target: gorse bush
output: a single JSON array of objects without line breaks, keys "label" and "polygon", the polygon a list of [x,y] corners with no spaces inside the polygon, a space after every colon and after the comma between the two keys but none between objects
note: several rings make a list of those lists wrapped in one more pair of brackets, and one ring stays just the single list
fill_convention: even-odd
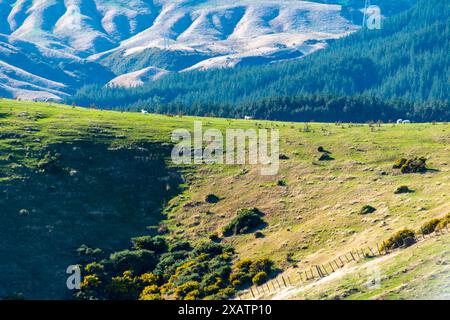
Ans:
[{"label": "gorse bush", "polygon": [[139,300],[160,300],[162,299],[159,287],[155,285],[151,285],[144,288],[139,297]]},{"label": "gorse bush", "polygon": [[252,283],[255,285],[260,285],[264,283],[267,279],[268,278],[267,274],[263,271],[262,272],[258,272],[252,279]]},{"label": "gorse bush", "polygon": [[449,225],[450,221],[450,213],[448,214],[444,217],[440,219],[440,221],[437,226],[436,229],[439,230],[446,228]]},{"label": "gorse bush", "polygon": [[200,286],[198,282],[194,281],[189,281],[175,288],[174,292],[176,296],[176,298],[181,299],[194,300],[200,295],[200,291],[199,290]]},{"label": "gorse bush", "polygon": [[[384,241],[379,249],[382,251],[386,251],[394,249],[401,247],[408,247],[412,245],[417,241],[415,232],[409,229],[404,229],[397,232],[386,241]],[[418,232],[424,235],[430,234],[438,230],[445,228],[450,222],[450,213],[445,216],[441,218],[434,218],[430,220],[423,224]]]},{"label": "gorse bush", "polygon": [[192,250],[192,247],[190,243],[186,241],[181,240],[177,240],[169,245],[169,252],[185,251],[189,251]]},{"label": "gorse bush", "polygon": [[110,282],[106,287],[106,291],[109,299],[116,300],[133,300],[137,298],[142,290],[143,290],[143,286],[140,282],[138,277],[134,277],[130,271],[125,271],[122,276],[117,276],[112,278]]},{"label": "gorse bush", "polygon": [[[109,258],[98,261],[92,261],[86,264],[83,269],[83,280],[80,291],[75,296],[80,299],[146,300],[177,299],[189,300],[198,299],[228,299],[234,296],[236,283],[232,283],[232,278],[244,280],[249,285],[258,273],[271,274],[273,263],[268,259],[250,260],[248,264],[242,263],[233,268],[234,248],[210,241],[202,242],[192,245],[188,242],[177,239],[169,241],[159,237],[145,237],[132,238],[132,250],[125,250],[111,254]],[[247,274],[232,277],[233,271],[241,270]],[[260,274],[255,281],[263,281],[267,278]]]},{"label": "gorse bush", "polygon": [[408,229],[404,229],[397,232],[386,241],[384,241],[380,249],[380,250],[384,251],[391,250],[401,247],[408,247],[415,243],[416,241],[416,236],[414,231]]},{"label": "gorse bush", "polygon": [[232,220],[223,230],[223,235],[226,236],[236,235],[250,232],[252,230],[260,226],[264,225],[263,214],[261,211],[256,208],[252,208],[250,209],[242,209],[238,211],[236,217],[232,219]]},{"label": "gorse bush", "polygon": [[267,281],[271,275],[275,272],[274,264],[271,260],[264,258],[255,260],[249,259],[240,260],[236,265],[230,277],[230,282],[234,287],[238,287],[252,284],[259,285]]},{"label": "gorse bush", "polygon": [[421,230],[422,234],[429,234],[433,233],[436,229],[437,225],[439,224],[441,220],[439,219],[433,219],[427,222],[422,226],[420,230]]},{"label": "gorse bush", "polygon": [[427,159],[423,157],[418,158],[416,157],[417,158],[408,159],[402,158],[397,160],[393,166],[394,169],[400,169],[401,173],[405,174],[410,173],[423,173],[427,171],[426,163]]},{"label": "gorse bush", "polygon": [[133,249],[139,250],[140,249],[149,250],[154,252],[158,254],[166,252],[168,249],[167,243],[163,237],[162,237],[141,236],[143,237],[139,237],[133,238],[131,239],[133,247]]},{"label": "gorse bush", "polygon": [[109,260],[112,265],[113,269],[118,272],[122,273],[126,271],[130,271],[136,274],[141,274],[150,271],[154,269],[157,263],[155,252],[147,250],[125,250],[111,254]]}]

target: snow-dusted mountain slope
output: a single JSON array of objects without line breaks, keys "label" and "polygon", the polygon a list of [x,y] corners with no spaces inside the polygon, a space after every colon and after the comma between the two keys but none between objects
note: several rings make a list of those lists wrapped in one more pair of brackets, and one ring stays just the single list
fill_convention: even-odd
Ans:
[{"label": "snow-dusted mountain slope", "polygon": [[[40,92],[44,91],[43,97],[48,99],[48,95],[63,96],[86,81],[107,83],[115,78],[112,83],[116,85],[133,86],[154,80],[153,72],[158,68],[174,71],[189,71],[249,64],[259,64],[301,57],[325,46],[327,40],[342,37],[358,28],[345,18],[339,5],[325,4],[295,0],[133,0],[126,1],[111,0],[0,0],[0,33],[8,37],[7,43],[20,40],[34,47],[43,64],[48,63],[55,70],[60,58],[64,63],[90,65],[89,69],[76,67],[76,80],[65,68],[58,68],[58,74],[65,75],[70,79],[55,79],[52,74],[40,70],[38,74],[30,65],[19,66],[17,60],[13,63],[5,61],[0,70],[2,90],[13,96],[26,97],[17,93],[16,85],[38,93],[29,95],[39,99]],[[27,48],[19,48],[15,50],[28,57]],[[114,76],[101,68],[101,64],[115,72]],[[101,76],[91,74],[95,70],[102,70]],[[42,78],[51,82],[42,83]]]},{"label": "snow-dusted mountain slope", "polygon": [[165,70],[153,67],[148,67],[143,69],[121,75],[115,78],[108,83],[109,86],[126,87],[135,87],[140,86],[147,82],[156,80],[169,73],[167,70]]},{"label": "snow-dusted mountain slope", "polygon": [[104,67],[99,64],[87,61],[78,57],[58,51],[41,47],[33,43],[0,34],[0,95],[4,97],[10,97],[31,100],[59,100],[72,93],[75,88],[88,83],[104,82],[115,75]]}]

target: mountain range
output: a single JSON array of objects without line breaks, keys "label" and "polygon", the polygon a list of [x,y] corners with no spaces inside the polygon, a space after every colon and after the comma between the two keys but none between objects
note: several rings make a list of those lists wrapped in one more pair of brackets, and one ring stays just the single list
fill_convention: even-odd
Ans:
[{"label": "mountain range", "polygon": [[361,10],[350,17],[337,0],[332,3],[320,3],[292,0],[240,0],[231,2],[222,0],[134,0],[125,2],[114,0],[0,0],[0,94],[7,97],[41,100],[58,100],[65,99],[81,86],[91,83],[96,83],[127,87],[140,85],[169,73],[271,63],[275,61],[297,59],[326,47],[328,41],[345,36],[359,29]]},{"label": "mountain range", "polygon": [[[240,118],[249,115],[257,119],[339,122],[394,121],[399,118],[417,121],[447,121],[450,116],[450,97],[448,81],[450,74],[450,58],[448,54],[450,46],[450,3],[442,0],[419,0],[404,3],[403,10],[395,11],[382,22],[381,29],[370,30],[364,28],[338,40],[328,40],[326,48],[298,59],[253,66],[237,66],[233,68],[219,68],[197,72],[172,73],[138,87],[128,88],[98,84],[84,86],[66,101],[82,106],[94,106],[104,109],[116,109],[124,111],[138,111],[145,108],[147,112]],[[169,62],[159,55],[160,64]],[[342,11],[348,12],[348,7],[343,6]]]}]

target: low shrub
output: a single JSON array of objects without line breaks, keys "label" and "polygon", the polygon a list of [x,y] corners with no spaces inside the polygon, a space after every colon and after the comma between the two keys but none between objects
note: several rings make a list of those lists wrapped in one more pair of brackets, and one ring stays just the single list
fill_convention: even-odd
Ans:
[{"label": "low shrub", "polygon": [[154,252],[147,250],[125,250],[111,254],[110,259],[109,259],[116,273],[122,273],[128,270],[136,274],[140,274],[145,273],[154,269],[156,265],[157,260]]},{"label": "low shrub", "polygon": [[[193,245],[180,239],[169,240],[164,244],[170,248],[162,253],[156,253],[148,248],[158,250],[162,242],[156,237],[145,237],[132,238],[133,250],[125,250],[111,254],[108,259],[104,259],[100,261],[92,261],[84,266],[85,276],[80,290],[75,294],[75,298],[88,300],[97,299],[127,300],[132,299],[148,300],[175,299],[191,300],[198,299],[229,299],[235,295],[235,288],[240,286],[266,282],[273,271],[273,262],[267,259],[249,260],[243,260],[233,266],[234,249],[211,241],[199,242]],[[87,247],[83,247],[85,252]]]},{"label": "low shrub", "polygon": [[274,271],[274,265],[272,261],[266,258],[262,258],[257,260],[245,259],[240,261],[236,264],[233,272],[230,276],[230,282],[236,287],[252,283],[256,285],[259,285],[267,281],[269,277]]},{"label": "low shrub", "polygon": [[216,296],[216,299],[225,300],[223,299],[228,299],[236,294],[236,291],[232,288],[230,286],[219,291]]},{"label": "low shrub", "polygon": [[270,259],[264,258],[263,258],[253,261],[249,268],[249,272],[253,275],[255,275],[260,272],[265,272],[266,274],[270,274],[273,270],[273,263]]},{"label": "low shrub", "polygon": [[418,158],[417,156],[416,158],[408,159],[402,158],[397,160],[393,166],[394,169],[400,169],[401,173],[405,174],[410,173],[423,173],[427,171],[426,164],[427,159],[423,157]]},{"label": "low shrub", "polygon": [[142,236],[140,237],[132,238],[131,240],[133,247],[133,249],[138,250],[147,250],[152,251],[158,254],[166,252],[168,248],[167,244],[164,238],[157,236],[158,237],[146,236]]},{"label": "low shrub", "polygon": [[255,237],[255,238],[260,239],[260,238],[264,238],[266,236],[260,231],[258,231],[254,233]]},{"label": "low shrub", "polygon": [[260,285],[264,283],[267,279],[267,274],[264,272],[258,272],[252,279],[252,283],[255,285]]},{"label": "low shrub", "polygon": [[369,205],[365,205],[365,207],[364,205],[360,211],[360,214],[363,215],[370,214],[376,211],[376,207],[375,209],[374,207]]},{"label": "low shrub", "polygon": [[148,301],[153,300],[161,300],[162,298],[160,293],[160,289],[159,287],[155,285],[151,285],[144,288],[139,297],[139,300],[144,300]]},{"label": "low shrub", "polygon": [[194,255],[199,256],[202,254],[205,254],[209,256],[217,256],[222,254],[225,252],[230,252],[231,248],[227,247],[225,247],[217,243],[213,242],[202,242],[192,251]]},{"label": "low shrub", "polygon": [[441,219],[437,219],[435,218],[425,223],[421,228],[422,235],[423,234],[429,234],[433,233],[436,229],[437,225],[441,222]]},{"label": "low shrub", "polygon": [[394,192],[394,194],[399,194],[412,193],[413,191],[407,186],[401,186],[397,188]]},{"label": "low shrub", "polygon": [[221,199],[217,196],[213,194],[208,194],[205,198],[205,200],[207,203],[214,204],[219,202],[220,200]]},{"label": "low shrub", "polygon": [[194,298],[199,295],[199,291],[198,290],[200,287],[199,283],[195,281],[189,281],[175,288],[174,292],[176,296],[177,299],[185,299]]},{"label": "low shrub", "polygon": [[192,250],[192,247],[190,243],[182,240],[178,240],[171,243],[170,244],[169,248],[169,252],[188,251]]},{"label": "low shrub", "polygon": [[94,291],[94,292],[99,289],[102,284],[102,281],[101,281],[99,276],[95,275],[86,275],[83,279],[82,284],[81,282],[80,286],[82,290]]},{"label": "low shrub", "polygon": [[215,232],[211,234],[210,233],[209,238],[210,240],[217,243],[218,242],[222,241],[221,240],[218,233],[216,232]]},{"label": "low shrub", "polygon": [[113,277],[109,283],[106,288],[106,292],[108,296],[108,299],[113,300],[135,300],[139,298],[139,295],[142,290],[141,285],[138,278],[133,276],[130,271],[125,271],[121,276]]},{"label": "low shrub", "polygon": [[104,273],[105,269],[105,266],[102,264],[97,262],[93,262],[88,264],[84,268],[87,273],[92,274],[100,275]]},{"label": "low shrub", "polygon": [[450,223],[450,213],[445,216],[446,217],[441,218],[439,223],[438,224],[436,228],[437,230],[441,230],[447,227]]},{"label": "low shrub", "polygon": [[400,169],[405,163],[406,165],[407,160],[406,158],[400,158],[396,160],[393,166],[393,169]]},{"label": "low shrub", "polygon": [[228,236],[242,234],[247,233],[256,228],[264,224],[264,220],[262,219],[263,213],[255,207],[251,209],[242,209],[237,212],[237,216],[223,229],[224,236]]},{"label": "low shrub", "polygon": [[408,247],[415,243],[416,241],[415,232],[411,230],[407,229],[404,229],[397,232],[386,241],[381,246],[380,250],[384,251],[388,250],[392,250],[401,247]]}]

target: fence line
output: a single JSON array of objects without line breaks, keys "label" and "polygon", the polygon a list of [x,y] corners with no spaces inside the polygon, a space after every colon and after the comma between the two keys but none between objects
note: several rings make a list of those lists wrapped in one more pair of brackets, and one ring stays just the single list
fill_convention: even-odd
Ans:
[{"label": "fence line", "polygon": [[[320,265],[314,265],[308,268],[294,272],[295,277],[281,274],[261,285],[257,286],[253,286],[237,295],[238,299],[246,299],[246,297],[255,299],[264,296],[267,291],[269,295],[275,294],[283,289],[294,286],[294,284],[309,284],[329,276],[345,266],[347,264],[360,261],[369,258],[373,258],[387,255],[397,249],[389,250],[383,240],[381,247],[378,242],[375,249],[369,246],[350,251],[332,260]],[[437,237],[450,233],[447,224],[444,229],[438,230],[428,234],[424,233],[422,229],[414,238],[414,244],[428,239],[433,237]],[[401,243],[397,243],[398,248],[406,248],[410,242],[406,239]]]}]

